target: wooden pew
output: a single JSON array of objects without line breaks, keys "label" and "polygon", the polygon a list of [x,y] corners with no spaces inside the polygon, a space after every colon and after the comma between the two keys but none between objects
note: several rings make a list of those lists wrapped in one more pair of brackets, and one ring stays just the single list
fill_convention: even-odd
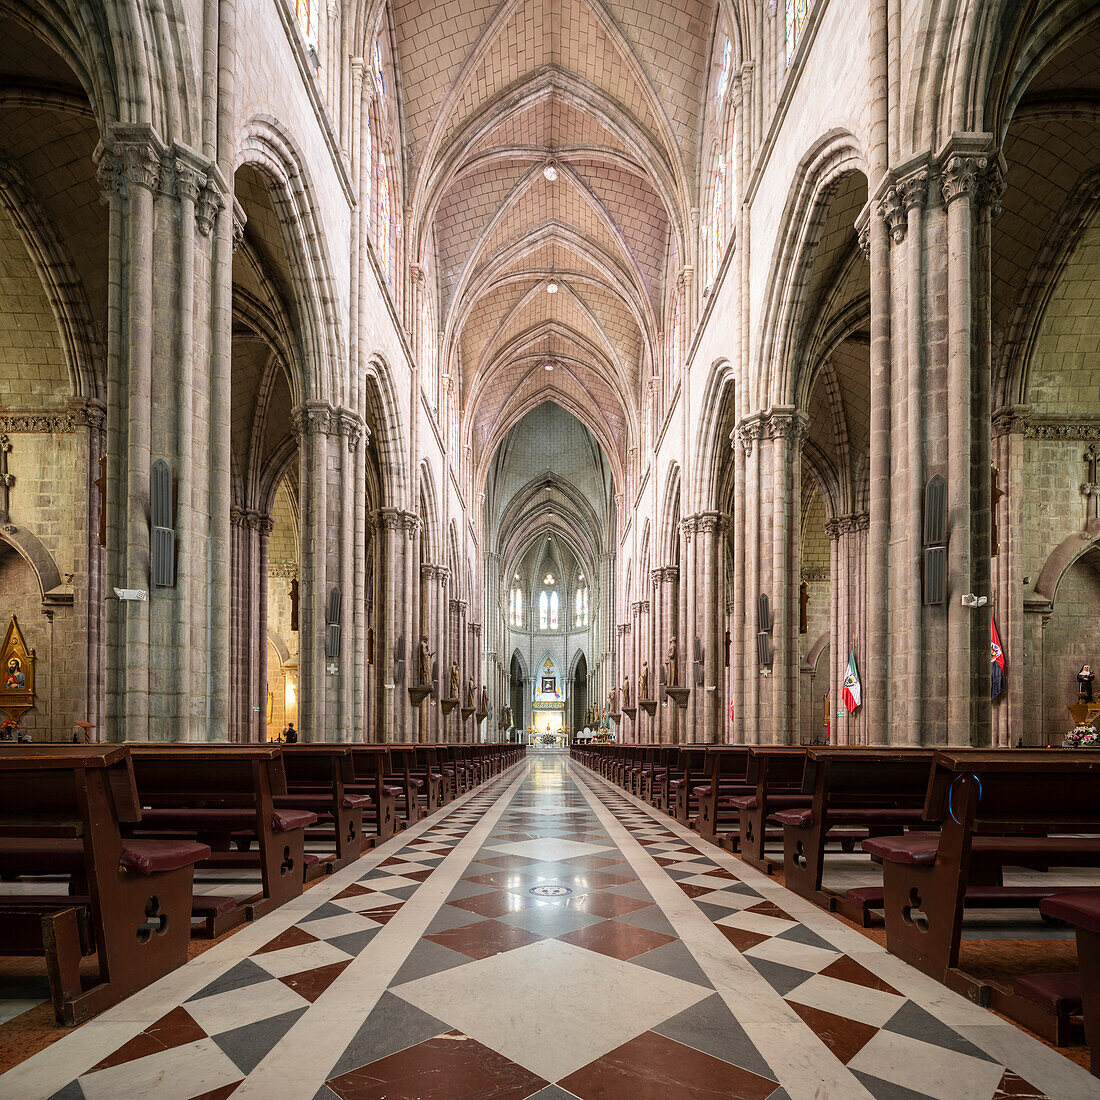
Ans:
[{"label": "wooden pew", "polygon": [[751,746],[746,776],[747,783],[755,788],[752,794],[732,797],[731,802],[739,814],[738,837],[738,853],[746,862],[769,875],[783,863],[765,852],[769,841],[782,842],[781,830],[767,826],[768,817],[779,810],[810,806],[811,798],[802,793],[802,781],[807,750],[794,746]]},{"label": "wooden pew", "polygon": [[307,827],[306,839],[334,843],[332,856],[321,857],[320,864],[329,874],[360,857],[364,842],[363,814],[375,805],[369,793],[352,793],[355,778],[350,744],[313,743],[282,746],[283,766],[286,774],[288,794],[275,797],[275,807],[311,811],[317,815],[316,825]]},{"label": "wooden pew", "polygon": [[[211,853],[205,844],[173,840],[131,840],[122,836],[122,826],[140,823],[141,813],[129,752],[122,746],[76,746],[54,744],[0,746],[0,872],[7,881],[23,876],[61,875],[67,880],[70,893],[0,897],[0,955],[45,955],[57,1021],[74,1026],[187,962],[194,864]],[[95,952],[98,974],[90,988],[82,989],[80,959]]]},{"label": "wooden pew", "polygon": [[750,755],[748,746],[711,745],[706,748],[705,763],[707,778],[705,782],[696,786],[694,792],[698,800],[698,812],[693,825],[702,838],[736,852],[740,811],[732,803],[733,798],[753,794],[754,785],[748,785],[747,772]]},{"label": "wooden pew", "polygon": [[397,799],[402,790],[388,782],[385,778],[391,768],[389,747],[385,745],[354,743],[350,745],[354,778],[351,788],[353,793],[370,795],[373,807],[364,811],[364,850],[375,847],[391,838],[400,828],[397,807]]},{"label": "wooden pew", "polygon": [[[1075,931],[1079,970],[1078,974],[1034,975],[1015,979],[1014,994],[1038,1005],[1047,1017],[1054,1016],[1057,1045],[1064,1045],[1064,1031],[1068,1015],[1083,1014],[1085,1039],[1090,1048],[1090,1067],[1093,1075],[1100,1077],[1100,889],[1088,891],[1056,893],[1040,902],[1040,911],[1046,918],[1060,920],[1074,927]],[[1033,1026],[1016,1013],[1011,1013],[1028,1026]],[[1038,1028],[1032,1028],[1048,1038],[1049,1034]]]},{"label": "wooden pew", "polygon": [[698,797],[694,790],[700,786],[705,785],[707,773],[706,745],[685,744],[678,747],[676,770],[669,780],[669,797],[672,816],[683,826],[690,828],[698,812]]},{"label": "wooden pew", "polygon": [[320,862],[304,852],[304,829],[316,822],[316,814],[305,810],[276,808],[275,799],[288,793],[281,749],[277,746],[221,744],[217,745],[136,743],[129,746],[143,812],[141,824],[134,829],[144,836],[190,837],[210,845],[212,852],[201,864],[202,869],[260,870],[262,890],[242,903],[223,895],[195,897],[194,915],[204,918],[208,934],[217,935],[245,919],[257,919],[302,893],[307,865]]},{"label": "wooden pew", "polygon": [[1100,836],[1058,835],[1100,832],[1100,757],[1089,751],[946,751],[934,755],[925,801],[924,818],[942,822],[941,830],[863,840],[863,849],[883,864],[887,944],[892,953],[982,1004],[990,1002],[990,984],[958,970],[964,905],[1038,907],[1043,899],[1066,891],[1064,887],[1008,887],[986,884],[1007,866],[1043,870],[1055,867],[1100,867]]},{"label": "wooden pew", "polygon": [[669,813],[669,784],[670,774],[674,769],[679,750],[677,746],[656,746],[654,750],[647,770],[643,777],[642,798],[656,808],[665,813]]},{"label": "wooden pew", "polygon": [[905,830],[924,825],[924,802],[934,750],[929,748],[807,748],[802,793],[812,800],[810,807],[790,808],[773,813],[769,819],[783,829],[785,887],[831,911],[838,911],[866,927],[876,922],[870,911],[883,907],[883,890],[873,887],[857,887],[841,895],[822,889],[827,840],[836,840],[841,833],[845,850],[850,852],[856,838],[901,835]]},{"label": "wooden pew", "polygon": [[425,788],[425,782],[416,776],[417,752],[417,745],[392,743],[387,746],[390,754],[391,772],[386,777],[386,781],[389,785],[399,788],[401,793],[397,797],[397,807],[401,828],[408,828],[420,821],[427,814]]}]

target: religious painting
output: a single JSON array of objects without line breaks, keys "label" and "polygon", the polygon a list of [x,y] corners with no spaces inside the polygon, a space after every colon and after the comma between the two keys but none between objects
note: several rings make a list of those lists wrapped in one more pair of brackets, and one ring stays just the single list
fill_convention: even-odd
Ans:
[{"label": "religious painting", "polygon": [[556,677],[552,676],[543,676],[541,680],[540,694],[556,694]]},{"label": "religious painting", "polygon": [[17,722],[21,713],[35,706],[35,651],[28,650],[16,617],[13,613],[0,653],[0,674],[3,678],[0,693],[0,706],[12,720]]}]

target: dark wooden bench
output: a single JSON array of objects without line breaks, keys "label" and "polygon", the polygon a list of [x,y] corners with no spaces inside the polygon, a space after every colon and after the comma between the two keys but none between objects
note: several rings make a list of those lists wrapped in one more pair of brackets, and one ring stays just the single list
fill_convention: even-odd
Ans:
[{"label": "dark wooden bench", "polygon": [[350,744],[354,780],[350,788],[353,793],[370,795],[373,805],[364,811],[364,850],[375,847],[389,839],[401,828],[396,802],[402,790],[385,779],[391,768],[389,747],[384,744]]},{"label": "dark wooden bench", "polygon": [[1014,995],[1037,1006],[1047,1018],[1053,1018],[1057,1045],[1065,1045],[1070,1033],[1070,1020],[1075,1016],[1083,1016],[1085,1039],[1090,1048],[1090,1067],[1093,1074],[1100,1077],[1100,888],[1083,892],[1058,892],[1040,901],[1040,911],[1044,917],[1065,922],[1075,928],[1079,974],[1038,974],[1017,978],[1014,984]]},{"label": "dark wooden bench", "polygon": [[698,813],[698,797],[694,789],[705,783],[707,776],[707,763],[706,750],[708,746],[691,744],[678,746],[677,760],[675,768],[669,779],[669,793],[670,811],[675,820],[689,829]]},{"label": "dark wooden bench", "polygon": [[207,934],[218,935],[245,919],[257,919],[302,893],[307,867],[320,861],[304,852],[305,829],[317,821],[316,813],[306,810],[277,808],[275,799],[288,794],[281,749],[277,746],[242,745],[144,744],[129,745],[142,809],[141,825],[134,827],[134,835],[149,837],[167,836],[196,839],[213,849],[200,865],[200,870],[260,871],[261,890],[241,903],[226,895],[197,895],[192,914],[204,921]]},{"label": "dark wooden bench", "polygon": [[736,852],[740,814],[732,799],[753,793],[754,785],[748,785],[747,774],[750,756],[748,746],[723,746],[707,746],[705,758],[707,778],[705,782],[695,786],[693,793],[698,802],[698,812],[693,826],[702,838]]},{"label": "dark wooden bench", "polygon": [[351,790],[355,781],[351,745],[341,744],[313,743],[281,746],[288,793],[274,798],[276,808],[307,810],[317,815],[317,821],[306,829],[306,840],[334,845],[334,853],[320,857],[320,866],[330,873],[361,857],[364,841],[363,815],[375,805],[370,793],[355,793]]},{"label": "dark wooden bench", "polygon": [[[0,874],[6,882],[25,877],[59,876],[66,892],[0,896],[0,954],[45,956],[57,1021],[74,1026],[182,965],[187,960],[194,864],[210,854],[207,845],[179,840],[136,840],[123,837],[122,826],[139,824],[142,815],[129,752],[121,746],[73,746],[57,744],[0,746]],[[80,959],[95,953],[98,973],[86,989],[80,974]]]},{"label": "dark wooden bench", "polygon": [[643,777],[641,798],[662,812],[669,813],[669,782],[678,757],[678,746],[657,746],[653,750]]},{"label": "dark wooden bench", "polygon": [[1100,867],[1100,836],[1072,835],[1100,831],[1100,759],[1095,753],[1064,751],[946,751],[936,752],[931,767],[924,808],[925,820],[942,822],[941,830],[867,839],[862,848],[883,865],[887,943],[889,951],[974,1000],[992,1004],[993,984],[959,971],[959,952],[965,904],[1038,907],[1045,898],[1065,891],[1065,887],[1005,887],[998,884],[1004,866],[1045,871],[1057,867]]},{"label": "dark wooden bench", "polygon": [[809,807],[811,797],[802,793],[802,783],[807,750],[793,746],[750,746],[750,757],[746,773],[747,783],[754,788],[751,794],[731,797],[731,804],[738,812],[738,853],[743,860],[769,875],[782,866],[782,860],[767,854],[768,844],[782,844],[781,828],[768,826],[768,817],[784,809]]},{"label": "dark wooden bench", "polygon": [[839,840],[843,849],[851,852],[856,841],[870,837],[900,835],[911,828],[929,827],[923,816],[929,773],[935,750],[920,748],[811,748],[807,749],[801,793],[811,799],[811,806],[782,809],[770,815],[768,821],[780,825],[783,831],[785,887],[831,911],[837,911],[866,927],[878,922],[871,912],[883,906],[883,889],[876,887],[856,887],[841,895],[822,888],[827,842]]}]

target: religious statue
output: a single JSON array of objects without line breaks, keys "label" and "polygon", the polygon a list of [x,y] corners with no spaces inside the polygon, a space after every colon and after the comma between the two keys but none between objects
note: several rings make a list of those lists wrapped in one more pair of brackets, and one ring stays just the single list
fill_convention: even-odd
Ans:
[{"label": "religious statue", "polygon": [[428,648],[428,638],[425,633],[421,638],[418,648],[418,658],[419,680],[420,684],[426,686],[432,684],[432,674],[431,659],[434,654]]},{"label": "religious statue", "polygon": [[481,689],[481,698],[480,713],[488,714],[489,710],[489,701],[487,688],[484,684]]},{"label": "religious statue", "polygon": [[645,700],[649,700],[649,680],[648,661],[643,661],[640,674],[639,693],[639,698]]},{"label": "religious statue", "polygon": [[616,690],[613,686],[609,693],[608,708],[608,713],[612,714],[617,712],[616,699]]},{"label": "religious statue", "polygon": [[1094,683],[1095,675],[1088,664],[1082,666],[1081,670],[1077,675],[1077,680],[1079,685],[1078,694],[1078,701],[1081,703],[1094,703]]},{"label": "religious statue", "polygon": [[624,677],[622,688],[622,705],[624,709],[629,708],[630,704],[630,681],[628,675]]},{"label": "religious statue", "polygon": [[665,665],[665,679],[666,687],[674,687],[678,685],[677,662],[677,640],[674,635],[670,640],[666,654]]},{"label": "religious statue", "polygon": [[509,729],[513,726],[511,707],[506,704],[503,709],[502,715],[504,727]]},{"label": "religious statue", "polygon": [[448,694],[448,698],[453,699],[457,699],[459,690],[459,681],[460,671],[457,663],[452,662],[449,673]]},{"label": "religious statue", "polygon": [[472,673],[468,678],[466,693],[466,709],[471,710],[476,709],[476,690]]}]

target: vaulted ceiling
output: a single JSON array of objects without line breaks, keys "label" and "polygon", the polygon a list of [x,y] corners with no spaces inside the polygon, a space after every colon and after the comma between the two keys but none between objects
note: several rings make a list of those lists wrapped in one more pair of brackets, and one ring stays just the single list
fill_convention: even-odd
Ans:
[{"label": "vaulted ceiling", "polygon": [[710,19],[709,6],[694,0],[668,7],[641,0],[512,0],[494,2],[396,0],[391,11],[402,80],[411,187],[410,243],[414,260],[436,248],[441,366],[460,386],[465,431],[480,470],[516,419],[550,399],[577,415],[620,466],[634,436],[648,376],[659,362],[667,286],[687,252]]}]

